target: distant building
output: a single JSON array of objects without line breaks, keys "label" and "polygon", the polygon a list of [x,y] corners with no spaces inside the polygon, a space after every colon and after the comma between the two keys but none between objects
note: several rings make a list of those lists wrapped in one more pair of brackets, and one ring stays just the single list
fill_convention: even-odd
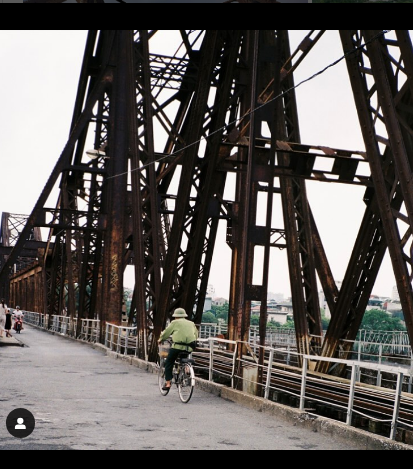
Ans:
[{"label": "distant building", "polygon": [[268,292],[267,296],[267,300],[269,301],[273,300],[277,302],[282,302],[284,299],[284,294],[282,293],[276,293]]},{"label": "distant building", "polygon": [[[278,303],[272,300],[267,303],[267,322],[276,322],[282,325],[286,323],[288,319],[293,317],[293,309],[291,301],[285,301]],[[251,315],[260,315],[261,306],[259,302],[252,302],[251,311]]]},{"label": "distant building", "polygon": [[228,301],[227,299],[220,297],[216,298],[215,297],[212,301],[212,305],[214,306],[221,307],[225,305]]},{"label": "distant building", "polygon": [[390,301],[386,301],[383,306],[383,307],[387,312],[391,314],[402,311],[402,308],[400,300],[392,300]]},{"label": "distant building", "polygon": [[378,297],[371,297],[368,302],[368,304],[366,308],[367,311],[377,309],[383,310],[384,309],[384,305],[386,301],[386,299],[382,299]]},{"label": "distant building", "polygon": [[277,311],[278,312],[272,311],[268,311],[268,322],[274,322],[278,323],[282,325],[286,323],[288,319],[288,317],[291,317],[291,314],[287,312]]},{"label": "distant building", "polygon": [[292,315],[293,313],[293,306],[291,301],[284,301],[277,304],[274,309],[279,312],[286,313]]},{"label": "distant building", "polygon": [[320,308],[324,310],[325,314],[325,317],[330,318],[331,318],[330,310],[329,310],[326,298],[323,290],[320,290],[319,293],[319,302]]},{"label": "distant building", "polygon": [[[328,305],[324,292],[321,290],[319,293],[319,300],[320,308],[324,309],[324,314],[326,318],[331,318],[331,312]],[[340,290],[342,286],[342,281],[335,281],[336,285],[339,291],[341,291]]]},{"label": "distant building", "polygon": [[397,286],[394,286],[392,290],[392,292],[391,299],[396,301],[400,301],[400,297]]},{"label": "distant building", "polygon": [[216,296],[215,295],[215,289],[213,285],[212,284],[208,284],[207,287],[207,294],[208,294],[212,297]]},{"label": "distant building", "polygon": [[204,307],[203,312],[210,311],[211,311],[212,307],[212,297],[210,296],[206,296],[204,304]]}]

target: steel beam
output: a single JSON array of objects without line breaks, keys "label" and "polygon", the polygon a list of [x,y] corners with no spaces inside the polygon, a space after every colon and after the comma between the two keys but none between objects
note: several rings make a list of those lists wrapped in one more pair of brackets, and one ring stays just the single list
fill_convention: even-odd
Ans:
[{"label": "steel beam", "polygon": [[[398,220],[408,220],[399,213],[406,196],[399,179],[400,173],[397,169],[399,159],[406,166],[408,157],[402,143],[411,148],[409,126],[412,121],[409,110],[412,105],[410,87],[403,84],[398,79],[403,70],[401,66],[401,58],[411,68],[413,64],[411,53],[411,44],[406,46],[406,35],[398,59],[392,56],[381,31],[371,31],[361,34],[356,31],[345,30],[340,33],[346,57],[348,70],[367,153],[374,189],[367,190],[365,200],[368,206],[360,230],[348,269],[335,307],[332,313],[332,320],[326,335],[322,353],[325,357],[337,354],[339,345],[345,354],[351,349],[350,342],[340,342],[340,340],[354,341],[358,331],[387,247],[389,249],[397,284],[403,298],[402,302],[410,337],[412,337],[412,307],[413,297],[409,269],[411,264],[403,250],[409,237],[399,232]],[[406,184],[410,169],[406,167],[402,176]],[[405,123],[403,133],[398,126],[399,120]],[[393,142],[392,132],[401,140]],[[398,45],[393,41],[391,44],[393,52]],[[328,367],[322,366],[319,371],[328,371]],[[398,64],[394,73],[391,63]],[[388,134],[383,136],[382,124]],[[406,231],[411,233],[410,225]],[[380,148],[384,146],[383,154]],[[406,208],[411,202],[407,201]]]}]

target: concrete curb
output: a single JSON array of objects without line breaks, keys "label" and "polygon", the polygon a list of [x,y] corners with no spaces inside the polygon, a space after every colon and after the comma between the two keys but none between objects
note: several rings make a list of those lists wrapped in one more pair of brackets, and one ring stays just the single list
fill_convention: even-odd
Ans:
[{"label": "concrete curb", "polygon": [[5,338],[0,339],[0,347],[5,346],[24,346],[24,344],[13,336],[12,338],[8,338],[4,337]]},{"label": "concrete curb", "polygon": [[[348,426],[343,423],[323,417],[309,414],[300,410],[232,389],[220,384],[197,378],[196,387],[203,391],[252,410],[283,418],[300,427],[331,436],[338,439],[355,441],[364,450],[398,450],[413,451],[413,447],[404,443],[396,442],[384,437],[353,427]],[[119,360],[150,373],[157,373],[156,364],[142,360],[138,358],[124,355],[111,351],[102,344],[86,342],[35,326],[29,325],[50,333],[87,345],[105,354],[112,359]]]}]

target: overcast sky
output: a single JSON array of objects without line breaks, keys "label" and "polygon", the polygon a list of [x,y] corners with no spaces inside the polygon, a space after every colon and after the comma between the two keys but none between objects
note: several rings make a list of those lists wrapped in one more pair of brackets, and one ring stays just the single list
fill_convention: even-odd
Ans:
[{"label": "overcast sky", "polygon": [[[0,212],[30,214],[66,142],[68,137],[87,31],[2,31],[0,33],[0,57],[3,72],[0,77],[1,108],[0,117],[0,149],[1,161],[0,172],[2,192],[0,199]],[[344,61],[322,75],[300,86],[296,89],[302,143],[320,145],[351,150],[365,150]],[[307,182],[308,196],[336,281],[343,279],[365,207],[363,200],[364,189],[347,185]],[[343,55],[338,32],[328,30],[294,75],[296,84],[322,69]],[[222,222],[220,226],[217,254],[214,258],[210,282],[215,288],[216,296],[228,297],[229,289],[231,252],[225,242],[226,225]],[[290,296],[285,250],[271,252],[271,270],[269,291]],[[395,282],[389,257],[387,255],[374,290],[377,295],[390,296]],[[308,31],[290,30],[291,50],[301,41]],[[127,286],[133,286],[129,276],[126,281]],[[48,206],[55,206],[54,200]]]}]

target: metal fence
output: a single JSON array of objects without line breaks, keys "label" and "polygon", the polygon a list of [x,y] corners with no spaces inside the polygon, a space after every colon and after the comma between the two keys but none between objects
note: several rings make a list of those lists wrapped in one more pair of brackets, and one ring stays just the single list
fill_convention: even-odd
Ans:
[{"label": "metal fence", "polygon": [[[209,380],[221,382],[221,377],[226,377],[229,385],[245,392],[271,401],[284,402],[286,395],[289,403],[294,402],[299,409],[313,415],[318,415],[315,408],[311,413],[311,408],[328,407],[344,415],[346,425],[353,426],[362,418],[381,424],[386,424],[390,426],[389,438],[395,441],[398,428],[413,430],[412,419],[406,418],[406,409],[400,417],[401,400],[409,410],[413,404],[412,386],[413,369],[376,363],[337,359],[305,355],[301,356],[303,363],[301,374],[279,362],[279,354],[299,355],[295,352],[288,352],[283,348],[264,347],[265,362],[260,366],[254,356],[248,355],[238,356],[242,344],[220,339],[209,338],[201,340],[201,349],[194,353],[198,372],[207,370]],[[368,376],[372,371],[378,376],[387,375],[393,376],[393,389],[377,388],[381,400],[386,402],[385,407],[391,410],[386,417],[378,418],[376,412],[372,412],[368,404],[364,408],[360,401],[369,401],[372,388],[363,384],[363,376]],[[349,381],[326,375],[321,376],[313,371],[317,361],[330,362],[332,366],[343,365],[351,371]],[[334,394],[322,390],[339,386],[339,390]],[[232,344],[231,353],[227,350],[228,344]],[[321,389],[321,394],[314,391],[317,387]],[[355,405],[356,392],[359,398]],[[293,386],[288,385],[292,382]]]},{"label": "metal fence", "polygon": [[[346,356],[340,358],[347,358],[360,361],[370,361],[391,364],[403,364],[413,369],[413,354],[407,333],[402,332],[372,331],[360,330],[356,340],[349,343],[352,344],[350,353],[346,352]],[[285,363],[290,365],[292,353],[297,351],[295,331],[291,329],[279,328],[272,328],[267,331],[265,343],[266,347],[284,348],[286,352],[285,357]],[[108,347],[112,350],[124,349],[127,342],[126,353],[136,354],[138,340],[145,340],[139,337],[136,327],[129,328],[122,326],[120,335],[114,330],[110,332],[112,340],[107,341]],[[57,333],[75,337],[77,328],[77,319],[64,316],[53,316],[50,329]],[[83,319],[79,339],[91,342],[100,342],[100,324],[98,320]],[[208,324],[204,323],[199,326],[199,339],[207,339],[211,337],[228,338],[228,328],[226,324]],[[42,328],[49,329],[48,322],[48,315],[24,311],[24,321]],[[249,344],[257,355],[260,345],[259,328],[254,326],[249,330]],[[342,341],[343,349],[348,350],[349,341]],[[119,341],[115,340],[119,335]]]},{"label": "metal fence", "polygon": [[105,341],[104,345],[110,350],[125,355],[133,355],[137,356],[139,347],[137,333],[137,327],[129,327],[117,326],[106,322]]},{"label": "metal fence", "polygon": [[[345,352],[346,356],[341,358],[355,359],[359,361],[371,361],[381,363],[393,364],[397,363],[406,365],[413,368],[413,354],[408,335],[406,332],[371,331],[364,330],[360,330],[355,341],[341,341],[342,348]],[[284,348],[289,352],[285,359],[289,365],[291,357],[290,352],[297,352],[295,329],[275,328],[267,330],[266,334],[265,345],[269,347]],[[200,338],[218,337],[223,336],[227,338],[228,329],[226,324],[201,324],[200,329]],[[258,327],[253,326],[250,330],[249,337],[249,344],[257,355],[260,344],[260,336]]]},{"label": "metal fence", "polygon": [[72,319],[66,316],[53,316],[50,327],[49,326],[49,315],[40,313],[23,311],[24,318],[24,322],[44,329],[50,330],[56,333],[67,336],[80,339],[89,342],[100,342],[100,320],[82,319],[80,334],[77,338],[76,336],[77,326],[77,318]]}]

